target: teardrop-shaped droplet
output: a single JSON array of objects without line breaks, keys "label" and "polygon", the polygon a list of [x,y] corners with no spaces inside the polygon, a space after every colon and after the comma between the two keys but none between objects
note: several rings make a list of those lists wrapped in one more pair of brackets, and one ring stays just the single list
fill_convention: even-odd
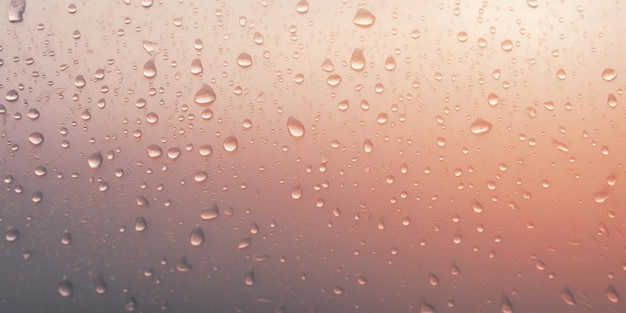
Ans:
[{"label": "teardrop-shaped droplet", "polygon": [[136,203],[137,206],[143,208],[149,207],[149,202],[148,200],[145,196],[141,195],[140,195],[135,197]]},{"label": "teardrop-shaped droplet", "polygon": [[244,278],[244,281],[247,286],[253,286],[255,282],[255,277],[253,269],[250,269],[246,274]]},{"label": "teardrop-shaped droplet", "polygon": [[159,158],[162,154],[162,150],[159,146],[155,144],[152,144],[148,146],[146,150],[147,156],[154,159],[155,158]]},{"label": "teardrop-shaped droplet", "polygon": [[207,84],[203,84],[203,85],[200,90],[197,91],[194,97],[194,102],[199,105],[205,105],[212,104],[216,99],[216,95],[212,87]]},{"label": "teardrop-shaped droplet", "polygon": [[12,0],[9,2],[8,13],[8,18],[10,22],[19,22],[23,21],[23,14],[25,11],[26,1],[24,0]]},{"label": "teardrop-shaped droplet", "polygon": [[560,295],[562,300],[568,305],[574,307],[577,305],[574,296],[570,290],[570,289],[566,287],[561,291]]},{"label": "teardrop-shaped droplet", "polygon": [[395,58],[391,55],[389,55],[385,62],[385,69],[388,71],[393,71],[396,67],[396,63]]},{"label": "teardrop-shaped droplet", "polygon": [[340,75],[336,74],[331,74],[327,79],[327,84],[331,87],[336,87],[341,83],[342,79],[342,78]]},{"label": "teardrop-shaped droplet", "polygon": [[204,234],[201,227],[199,226],[195,226],[191,231],[189,239],[192,246],[197,247],[201,246],[203,244],[204,240]]},{"label": "teardrop-shaped droplet", "polygon": [[69,280],[65,279],[57,285],[57,290],[59,294],[63,297],[70,297],[73,292],[73,288],[72,284]]},{"label": "teardrop-shaped droplet", "polygon": [[373,152],[374,147],[372,141],[369,139],[365,139],[363,142],[363,151],[367,153],[369,153]]},{"label": "teardrop-shaped droplet", "polygon": [[428,276],[428,281],[431,286],[437,286],[439,283],[439,278],[435,274],[431,272]]},{"label": "teardrop-shaped droplet", "polygon": [[489,133],[492,127],[492,124],[485,120],[481,118],[477,118],[474,122],[471,123],[470,128],[471,132],[476,135],[483,135]]},{"label": "teardrop-shaped droplet", "polygon": [[98,151],[89,155],[87,160],[89,168],[94,169],[99,169],[101,166],[103,162],[103,157],[100,151]]},{"label": "teardrop-shaped droplet", "polygon": [[135,231],[140,232],[142,232],[146,230],[147,226],[147,222],[143,216],[138,216],[135,221],[134,227]]},{"label": "teardrop-shaped droplet", "polygon": [[609,284],[606,291],[606,296],[609,301],[613,303],[617,303],[620,301],[620,297],[619,294],[615,288],[612,284]]},{"label": "teardrop-shaped droplet", "polygon": [[143,40],[142,44],[145,51],[150,55],[151,55],[155,54],[158,50],[158,43],[147,40]]},{"label": "teardrop-shaped droplet", "polygon": [[369,11],[366,9],[362,8],[357,11],[357,12],[355,16],[352,21],[357,26],[366,28],[371,26],[375,23],[376,17]]},{"label": "teardrop-shaped droplet", "polygon": [[607,103],[609,107],[613,108],[617,107],[618,103],[616,96],[614,94],[610,93],[608,96]]},{"label": "teardrop-shaped droplet", "polygon": [[435,307],[432,305],[424,301],[423,300],[421,304],[420,302],[419,311],[417,312],[422,313],[435,313],[436,311]]},{"label": "teardrop-shaped droplet", "polygon": [[240,67],[245,68],[250,67],[252,64],[252,58],[250,54],[246,53],[240,53],[237,59],[237,63]]},{"label": "teardrop-shaped droplet", "polygon": [[210,220],[217,219],[219,216],[219,212],[218,207],[217,205],[213,205],[215,206],[209,208],[203,209],[200,213],[200,215],[201,219],[206,220]]},{"label": "teardrop-shaped droplet", "polygon": [[297,200],[301,198],[302,196],[302,189],[301,185],[296,185],[292,187],[291,191],[291,195],[292,199]]},{"label": "teardrop-shaped droplet", "polygon": [[108,286],[102,274],[103,273],[98,273],[94,278],[94,289],[96,293],[101,295],[106,293],[108,289]]},{"label": "teardrop-shaped droplet", "polygon": [[71,234],[68,230],[64,230],[64,231],[61,236],[61,243],[64,245],[70,245],[72,240],[72,238]]},{"label": "teardrop-shaped droplet", "polygon": [[240,240],[238,244],[237,248],[241,250],[242,249],[244,249],[250,246],[252,239],[251,237],[247,237],[240,239]]},{"label": "teardrop-shaped droplet", "polygon": [[223,143],[224,150],[227,152],[236,152],[236,151],[238,148],[238,141],[236,137],[232,135],[226,138]]},{"label": "teardrop-shaped droplet", "polygon": [[197,75],[199,75],[203,73],[203,66],[200,59],[197,58],[193,60],[192,61],[190,70],[192,74]]},{"label": "teardrop-shaped droplet", "polygon": [[144,77],[149,79],[154,78],[157,74],[157,70],[155,65],[154,58],[149,59],[144,65],[143,69],[143,73]]},{"label": "teardrop-shaped droplet", "polygon": [[11,227],[5,233],[5,240],[9,242],[13,242],[17,240],[19,238],[20,232],[20,231],[15,228]]},{"label": "teardrop-shaped droplet", "polygon": [[322,70],[326,72],[331,72],[334,70],[334,66],[332,61],[330,59],[326,58],[323,62],[321,66]]},{"label": "teardrop-shaped droplet", "polygon": [[80,89],[84,88],[86,85],[86,80],[83,75],[78,75],[75,79],[74,83],[75,87],[79,88]]},{"label": "teardrop-shaped droplet", "polygon": [[360,71],[364,69],[365,67],[366,62],[362,49],[356,48],[353,51],[350,61],[350,65],[352,69],[356,71]]},{"label": "teardrop-shaped droplet", "polygon": [[289,133],[293,138],[297,139],[303,137],[303,136],[305,132],[305,128],[303,124],[300,121],[293,117],[289,117],[287,122],[287,126]]},{"label": "teardrop-shaped droplet", "polygon": [[501,301],[500,310],[501,313],[514,313],[513,305],[512,304],[509,298],[505,296],[503,296]]},{"label": "teardrop-shaped droplet", "polygon": [[180,272],[188,272],[192,270],[192,267],[188,262],[186,258],[186,256],[183,256],[176,264],[175,266],[177,271]]},{"label": "teardrop-shaped droplet", "polygon": [[617,75],[617,72],[612,68],[605,68],[602,73],[602,76],[603,80],[607,81],[611,81],[615,79]]},{"label": "teardrop-shaped droplet", "polygon": [[40,146],[44,141],[44,136],[39,132],[32,132],[28,137],[28,141],[34,146]]},{"label": "teardrop-shaped droplet", "polygon": [[474,200],[471,205],[472,209],[475,213],[482,213],[483,211],[483,207],[480,202],[479,202],[476,200]]}]

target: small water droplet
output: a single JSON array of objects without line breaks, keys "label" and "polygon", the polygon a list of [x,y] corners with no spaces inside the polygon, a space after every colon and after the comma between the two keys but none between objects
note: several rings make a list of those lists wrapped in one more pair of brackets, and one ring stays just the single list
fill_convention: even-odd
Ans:
[{"label": "small water droplet", "polygon": [[356,71],[360,71],[364,69],[366,64],[366,62],[362,49],[356,48],[353,51],[350,61],[350,65],[352,69]]},{"label": "small water droplet", "polygon": [[219,216],[219,212],[218,207],[217,205],[213,205],[215,206],[209,208],[203,209],[200,213],[200,215],[201,219],[206,220],[210,220],[217,219]]},{"label": "small water droplet", "polygon": [[488,96],[488,104],[491,106],[497,106],[499,104],[500,100],[498,96],[494,93],[490,93]]},{"label": "small water droplet", "polygon": [[396,63],[395,58],[391,55],[389,55],[385,62],[385,69],[389,71],[393,71],[396,67]]},{"label": "small water droplet", "polygon": [[292,137],[296,139],[300,138],[304,135],[305,131],[305,127],[304,126],[300,121],[293,117],[289,117],[287,122],[287,126],[289,133]]},{"label": "small water droplet", "polygon": [[154,58],[149,59],[144,65],[143,69],[143,73],[144,77],[149,79],[154,78],[157,74],[157,70],[155,65]]},{"label": "small water droplet", "polygon": [[84,88],[86,85],[86,80],[83,75],[79,75],[75,78],[74,83],[75,87],[79,88],[80,89]]},{"label": "small water droplet", "polygon": [[513,306],[509,298],[505,296],[503,296],[501,302],[500,309],[501,313],[514,313]]},{"label": "small water droplet", "polygon": [[240,53],[237,59],[237,63],[240,67],[245,68],[250,67],[252,64],[252,58],[250,54],[246,53]]},{"label": "small water droplet", "polygon": [[610,93],[608,96],[607,103],[609,107],[613,108],[617,107],[618,103],[616,96],[614,94]]},{"label": "small water droplet", "polygon": [[574,307],[577,305],[574,296],[568,287],[564,287],[560,294],[562,300],[568,305]]},{"label": "small water droplet", "polygon": [[532,8],[537,8],[538,6],[538,0],[527,0],[527,5]]},{"label": "small water droplet", "polygon": [[142,232],[146,230],[147,226],[147,222],[143,216],[138,216],[135,221],[134,227],[135,231],[140,232]]},{"label": "small water droplet", "polygon": [[89,155],[87,160],[89,168],[94,169],[99,169],[102,165],[103,161],[103,157],[100,151],[98,151]]},{"label": "small water droplet", "polygon": [[302,14],[304,14],[308,12],[309,8],[309,4],[307,0],[300,0],[296,5],[296,9],[297,13]]},{"label": "small water droplet", "polygon": [[192,267],[188,262],[186,258],[186,256],[183,256],[176,264],[175,266],[177,271],[180,272],[188,272],[192,270]]},{"label": "small water droplet", "polygon": [[609,301],[613,303],[618,303],[620,300],[620,298],[619,294],[612,284],[609,284],[609,285],[606,290],[606,295]]},{"label": "small water droplet", "polygon": [[203,244],[204,240],[204,234],[201,227],[199,226],[195,226],[191,231],[189,239],[192,246],[197,247],[201,246]]},{"label": "small water droplet", "polygon": [[334,66],[331,60],[327,58],[323,61],[323,62],[321,66],[322,70],[326,72],[331,72],[334,70]]},{"label": "small water droplet", "polygon": [[192,60],[190,71],[193,75],[199,75],[203,73],[203,66],[201,61],[199,58],[195,58],[197,59]]},{"label": "small water droplet", "polygon": [[557,140],[553,140],[552,142],[556,150],[562,151],[563,152],[567,152],[569,151],[569,147],[565,144]]},{"label": "small water droplet", "polygon": [[292,199],[297,200],[301,198],[302,196],[302,189],[301,185],[296,185],[292,187],[291,191],[291,195]]},{"label": "small water droplet", "polygon": [[159,158],[162,154],[162,150],[159,146],[155,144],[152,144],[148,146],[146,150],[147,156],[154,159],[155,158]]},{"label": "small water droplet", "polygon": [[483,135],[489,133],[492,127],[492,124],[485,120],[481,118],[477,118],[474,122],[471,123],[470,128],[471,132],[476,135]]},{"label": "small water droplet", "polygon": [[106,293],[108,289],[107,283],[106,282],[102,274],[103,273],[98,273],[94,278],[94,288],[96,293],[101,295]]},{"label": "small water droplet", "polygon": [[226,152],[236,152],[236,151],[238,148],[238,141],[236,137],[232,135],[226,138],[223,143],[223,147]]},{"label": "small water droplet", "polygon": [[611,81],[615,79],[617,75],[617,72],[612,68],[605,68],[602,73],[602,76],[603,80],[607,81]]},{"label": "small water droplet", "polygon": [[428,276],[428,281],[431,286],[437,286],[439,283],[439,278],[435,274],[431,272]]},{"label": "small water droplet", "polygon": [[64,230],[61,236],[61,243],[64,245],[70,245],[72,240],[72,238],[71,234],[68,230]]},{"label": "small water droplet", "polygon": [[373,152],[374,146],[371,140],[369,139],[365,139],[363,142],[363,151],[367,153],[369,153]]},{"label": "small water droplet", "polygon": [[594,201],[599,204],[606,202],[609,198],[610,200],[610,194],[608,189],[604,189],[595,193],[593,196]]},{"label": "small water droplet", "polygon": [[331,74],[327,79],[327,84],[332,87],[336,87],[337,86],[341,83],[342,79],[340,75],[336,74]]},{"label": "small water droplet", "polygon": [[247,237],[240,239],[240,240],[238,244],[237,248],[241,250],[242,249],[244,249],[250,246],[252,239],[251,237]]},{"label": "small water droplet", "polygon": [[199,183],[202,182],[206,181],[208,179],[208,175],[207,172],[203,171],[196,171],[194,174],[194,181],[199,182]]},{"label": "small water droplet", "polygon": [[212,104],[216,99],[216,95],[212,87],[207,84],[203,84],[203,85],[200,90],[197,91],[194,97],[194,102],[197,104],[201,105],[205,105]]},{"label": "small water droplet", "polygon": [[72,284],[69,280],[65,279],[64,280],[60,282],[57,286],[57,290],[59,294],[63,297],[70,297],[73,292],[73,288]]}]

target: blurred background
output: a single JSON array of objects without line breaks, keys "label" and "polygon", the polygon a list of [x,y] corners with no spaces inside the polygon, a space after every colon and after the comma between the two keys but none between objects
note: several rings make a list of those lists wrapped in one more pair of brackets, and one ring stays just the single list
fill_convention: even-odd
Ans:
[{"label": "blurred background", "polygon": [[0,171],[3,187],[0,198],[0,312],[624,312],[626,287],[626,191],[624,184],[626,32],[623,3],[616,1],[282,1],[184,1],[128,0],[83,2],[4,0],[0,4],[7,11],[0,21]]}]

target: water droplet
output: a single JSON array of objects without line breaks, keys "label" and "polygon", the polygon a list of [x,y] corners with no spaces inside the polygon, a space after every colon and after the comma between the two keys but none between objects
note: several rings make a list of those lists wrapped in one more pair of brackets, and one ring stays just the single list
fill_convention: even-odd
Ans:
[{"label": "water droplet", "polygon": [[463,238],[461,234],[457,233],[455,234],[454,234],[452,239],[453,243],[458,244],[460,244],[461,243]]},{"label": "water droplet", "polygon": [[606,202],[609,198],[610,200],[610,194],[608,189],[604,189],[595,193],[593,196],[594,201],[599,204]]},{"label": "water droplet", "polygon": [[207,156],[211,155],[213,151],[211,146],[204,144],[206,145],[201,145],[198,149],[200,155],[203,156]]},{"label": "water droplet", "polygon": [[375,23],[376,17],[369,11],[366,9],[362,8],[357,11],[357,12],[355,16],[352,21],[357,26],[366,28],[371,26]]},{"label": "water droplet", "polygon": [[15,228],[11,227],[5,233],[5,240],[9,242],[13,242],[17,240],[19,238],[20,232],[20,231]]},{"label": "water droplet", "polygon": [[250,54],[246,53],[240,53],[237,59],[237,63],[240,67],[245,68],[250,67],[252,64],[252,58]]},{"label": "water droplet", "polygon": [[191,231],[189,239],[192,246],[197,247],[201,246],[203,244],[204,240],[204,234],[200,226],[195,226]]},{"label": "water droplet", "polygon": [[96,293],[101,295],[106,293],[108,289],[107,283],[106,282],[102,274],[103,273],[98,273],[94,278],[94,288]]},{"label": "water droplet", "polygon": [[502,299],[501,303],[500,308],[501,313],[514,313],[513,306],[510,300],[505,296],[503,296]]},{"label": "water droplet", "polygon": [[331,72],[334,70],[334,66],[331,60],[327,58],[323,61],[323,62],[321,66],[322,70],[326,72]]},{"label": "water droplet", "polygon": [[69,280],[65,279],[64,280],[60,282],[57,286],[57,290],[59,294],[63,297],[67,297],[71,296],[72,292],[73,292],[73,288],[72,284]]},{"label": "water droplet", "polygon": [[435,307],[432,305],[424,301],[423,300],[420,304],[419,309],[419,313],[435,313],[436,311]]},{"label": "water droplet", "polygon": [[301,185],[295,185],[297,186],[293,186],[291,190],[291,195],[292,199],[297,200],[301,198],[302,196],[302,189]]},{"label": "water droplet", "polygon": [[142,195],[140,195],[135,197],[137,207],[145,208],[149,207],[149,203],[148,199],[144,196]]},{"label": "water droplet", "polygon": [[212,87],[207,84],[203,84],[203,85],[200,90],[197,91],[194,97],[194,102],[197,104],[201,105],[205,105],[212,104],[216,99],[216,95]]},{"label": "water droplet", "polygon": [[618,102],[616,96],[614,94],[610,93],[608,96],[607,103],[609,107],[614,108],[618,105]]},{"label": "water droplet", "polygon": [[490,93],[488,96],[488,104],[491,106],[497,106],[499,104],[500,100],[498,96],[499,95],[493,94],[495,93]]},{"label": "water droplet", "polygon": [[200,59],[197,58],[193,60],[192,61],[190,69],[190,70],[193,75],[199,75],[203,73],[203,67],[202,63]]},{"label": "water droplet", "polygon": [[250,269],[246,274],[244,278],[244,281],[247,286],[253,286],[255,282],[255,277],[253,269]]},{"label": "water droplet", "polygon": [[385,113],[380,113],[377,117],[376,122],[381,125],[383,125],[387,123],[388,119],[388,115]]},{"label": "water droplet", "polygon": [[352,69],[356,71],[360,71],[364,69],[366,64],[366,62],[362,49],[356,48],[353,51],[350,61],[350,65]]},{"label": "water droplet", "polygon": [[158,50],[158,44],[159,43],[146,40],[143,40],[142,44],[145,51],[150,55],[151,55],[155,54]]},{"label": "water droplet", "polygon": [[336,74],[331,74],[327,79],[327,84],[332,87],[336,87],[337,86],[341,83],[342,79],[340,75]]},{"label": "water droplet", "polygon": [[559,80],[565,80],[566,78],[566,74],[565,70],[561,68],[557,70],[556,75]]},{"label": "water droplet", "polygon": [[349,101],[350,100],[346,99],[341,101],[338,103],[338,108],[339,110],[344,112],[348,110],[349,108]]},{"label": "water droplet", "polygon": [[440,147],[445,147],[446,143],[446,141],[444,137],[438,137],[436,140],[437,145]]},{"label": "water droplet", "polygon": [[431,286],[437,286],[439,283],[439,279],[435,274],[431,272],[428,276],[428,281]]},{"label": "water droplet", "polygon": [[237,248],[241,250],[242,249],[244,249],[250,246],[251,242],[251,237],[247,237],[240,239],[240,240],[238,244]]},{"label": "water droplet", "polygon": [[466,42],[468,40],[468,36],[467,32],[463,31],[460,31],[457,35],[457,40],[460,42]]},{"label": "water droplet", "polygon": [[304,14],[308,12],[309,8],[309,4],[307,0],[301,0],[297,3],[296,8],[297,13],[302,14]]},{"label": "water droplet", "polygon": [[226,138],[223,143],[224,150],[227,152],[235,152],[238,148],[238,141],[236,137],[232,135]]},{"label": "water droplet", "polygon": [[94,169],[99,169],[101,166],[103,162],[103,157],[100,151],[98,151],[89,155],[87,160],[89,168]]},{"label": "water droplet", "polygon": [[28,137],[28,141],[34,146],[40,146],[44,141],[44,136],[39,132],[32,132]]},{"label": "water droplet", "polygon": [[144,217],[142,216],[138,216],[135,221],[135,226],[134,224],[135,231],[140,232],[141,232],[145,231],[147,227],[147,223]]},{"label": "water droplet", "polygon": [[149,59],[144,65],[143,69],[143,73],[144,77],[149,79],[154,78],[157,74],[157,70],[154,62],[154,58]]},{"label": "water droplet", "polygon": [[180,272],[188,272],[192,270],[192,267],[188,262],[186,258],[186,256],[183,256],[176,264],[175,266],[177,271]]},{"label": "water droplet", "polygon": [[503,41],[502,40],[501,46],[502,50],[508,52],[512,50],[513,48],[513,42],[511,40],[507,39]]},{"label": "water droplet", "polygon": [[292,137],[296,139],[300,138],[304,135],[305,131],[305,127],[304,126],[300,121],[293,117],[289,117],[287,122],[287,126],[289,133]]},{"label": "water droplet", "polygon": [[565,144],[557,140],[553,140],[552,142],[556,150],[558,150],[564,152],[568,152],[569,150],[568,146]]},{"label": "water droplet", "polygon": [[380,230],[384,230],[385,226],[385,223],[383,218],[382,217],[378,219],[377,224],[377,228]]},{"label": "water droplet", "polygon": [[609,301],[613,303],[618,303],[620,300],[619,294],[612,284],[609,284],[606,291],[606,295]]},{"label": "water droplet", "polygon": [[64,245],[70,245],[72,240],[72,238],[71,234],[68,230],[64,230],[61,236],[61,243]]},{"label": "water droplet", "polygon": [[538,0],[527,0],[527,5],[532,8],[534,8],[538,7]]},{"label": "water droplet", "polygon": [[481,118],[477,118],[472,124],[471,122],[470,128],[471,132],[476,135],[483,135],[489,133],[492,127],[492,124],[485,120]]},{"label": "water droplet", "polygon": [[8,11],[8,18],[10,22],[19,22],[23,21],[23,14],[25,11],[26,1],[24,0],[11,0],[9,4]]},{"label": "water droplet", "polygon": [[568,305],[574,307],[577,305],[574,297],[572,293],[569,288],[565,287],[564,288],[560,294],[562,300]]},{"label": "water droplet", "polygon": [[148,146],[146,152],[147,150],[147,156],[151,158],[159,158],[162,154],[162,150],[159,146],[155,144],[152,144]]},{"label": "water droplet", "polygon": [[217,205],[213,205],[215,206],[209,208],[203,209],[200,213],[200,215],[201,219],[206,220],[210,220],[217,219],[219,216],[219,210]]},{"label": "water droplet", "polygon": [[202,182],[206,181],[208,178],[208,174],[204,171],[196,171],[194,174],[194,181],[199,182],[199,183]]},{"label": "water droplet", "polygon": [[602,73],[602,76],[603,80],[607,81],[611,81],[615,79],[617,75],[617,72],[612,68],[605,68]]},{"label": "water droplet", "polygon": [[86,85],[86,81],[83,75],[79,75],[75,78],[74,83],[75,87],[79,88],[80,89],[84,88]]},{"label": "water droplet", "polygon": [[181,153],[182,153],[180,149],[176,147],[172,147],[168,149],[167,153],[167,157],[172,160],[174,160],[180,157]]},{"label": "water droplet", "polygon": [[391,55],[389,55],[385,62],[385,69],[389,71],[393,71],[396,67],[396,63],[395,58]]},{"label": "water droplet", "polygon": [[363,151],[367,153],[371,153],[373,151],[374,147],[372,141],[369,139],[365,139],[363,142]]}]

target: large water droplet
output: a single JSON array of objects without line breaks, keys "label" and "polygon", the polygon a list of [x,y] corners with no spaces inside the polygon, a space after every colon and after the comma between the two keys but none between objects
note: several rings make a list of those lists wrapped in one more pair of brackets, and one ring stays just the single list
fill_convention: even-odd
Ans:
[{"label": "large water droplet", "polygon": [[611,81],[615,79],[617,75],[617,72],[612,68],[605,68],[602,73],[602,76],[603,80],[607,81]]},{"label": "large water droplet", "polygon": [[610,93],[608,96],[607,103],[609,107],[614,108],[618,105],[618,102],[616,96],[614,94]]},{"label": "large water droplet", "polygon": [[331,74],[327,79],[327,84],[332,87],[336,87],[337,86],[341,83],[342,79],[340,75],[336,74]]},{"label": "large water droplet", "polygon": [[103,162],[103,157],[100,151],[98,151],[89,155],[87,160],[89,168],[94,169],[99,169],[101,166]]},{"label": "large water droplet", "polygon": [[208,175],[207,172],[198,170],[194,174],[194,181],[199,182],[199,183],[202,182],[206,181],[208,179]]},{"label": "large water droplet", "polygon": [[215,206],[205,209],[203,209],[200,213],[200,215],[201,219],[206,220],[210,220],[217,219],[219,216],[219,212],[218,207],[217,205],[213,205]]},{"label": "large water droplet", "polygon": [[369,27],[373,25],[376,19],[376,17],[369,11],[366,9],[362,8],[357,11],[357,12],[355,16],[352,21],[354,24],[360,27],[365,27],[363,28]]},{"label": "large water droplet", "polygon": [[353,51],[350,61],[350,65],[352,69],[356,71],[360,71],[364,69],[366,64],[366,62],[362,49],[356,48]]},{"label": "large water droplet", "polygon": [[610,197],[610,194],[608,189],[603,189],[603,190],[596,192],[593,196],[594,201],[599,204],[606,202]]},{"label": "large water droplet", "polygon": [[494,93],[490,93],[488,96],[488,101],[489,105],[493,106],[497,106],[499,104],[500,100],[498,96]]},{"label": "large water droplet", "polygon": [[190,70],[192,74],[197,75],[199,75],[203,73],[203,66],[200,59],[197,58],[193,60],[192,61]]},{"label": "large water droplet", "polygon": [[606,296],[610,302],[614,303],[618,303],[620,301],[620,297],[619,294],[612,284],[609,284],[606,291]]},{"label": "large water droplet", "polygon": [[481,118],[477,118],[474,122],[471,123],[470,128],[471,132],[476,135],[483,135],[489,133],[492,127],[492,124],[485,120]]},{"label": "large water droplet", "polygon": [[395,58],[391,55],[390,54],[386,60],[384,65],[386,70],[391,71],[393,71],[396,67],[396,63]]},{"label": "large water droplet", "polygon": [[574,296],[569,288],[565,287],[564,288],[560,294],[562,300],[568,305],[574,307],[577,305]]},{"label": "large water droplet", "polygon": [[148,146],[146,150],[147,156],[151,158],[159,158],[162,154],[162,150],[159,146],[155,144],[152,144]]},{"label": "large water droplet", "polygon": [[203,244],[204,240],[204,234],[201,227],[199,226],[195,226],[191,231],[189,239],[192,246],[197,247],[201,246]]},{"label": "large water droplet", "polygon": [[216,95],[212,87],[207,84],[203,84],[203,85],[200,90],[197,91],[194,97],[194,102],[197,104],[201,105],[205,105],[212,104],[216,99]]},{"label": "large water droplet", "polygon": [[72,284],[69,280],[65,279],[57,285],[57,290],[59,294],[63,297],[67,297],[71,296],[72,292],[73,292],[73,288]]},{"label": "large water droplet", "polygon": [[502,50],[508,52],[512,50],[513,48],[513,42],[511,40],[507,39],[503,41],[502,40],[501,46]]},{"label": "large water droplet", "polygon": [[250,54],[246,53],[240,53],[237,59],[237,63],[240,67],[245,68],[250,67],[252,64],[252,58]]},{"label": "large water droplet", "polygon": [[331,72],[334,70],[334,66],[331,60],[327,58],[323,61],[323,62],[321,66],[322,70],[326,72]]},{"label": "large water droplet", "polygon": [[297,139],[303,137],[303,136],[305,132],[305,128],[303,124],[300,121],[293,117],[289,117],[287,122],[287,126],[289,133],[292,137]]},{"label": "large water droplet", "polygon": [[17,240],[19,238],[20,232],[20,231],[15,228],[11,227],[5,233],[5,240],[9,242],[13,242]]},{"label": "large water droplet", "polygon": [[224,150],[227,152],[235,152],[238,148],[238,141],[236,137],[232,135],[226,138],[223,143]]},{"label": "large water droplet", "polygon": [[369,153],[373,152],[374,147],[372,141],[369,139],[365,139],[363,142],[363,151],[367,153]]},{"label": "large water droplet", "polygon": [[75,87],[79,88],[80,89],[84,88],[86,85],[86,80],[83,75],[79,75],[75,78],[74,83]]},{"label": "large water droplet", "polygon": [[143,69],[143,76],[149,79],[154,78],[157,74],[157,70],[155,65],[154,58],[152,58],[145,63]]},{"label": "large water droplet", "polygon": [[44,136],[39,132],[32,132],[28,137],[28,141],[34,146],[40,146],[44,141]]},{"label": "large water droplet", "polygon": [[147,226],[147,222],[143,216],[138,216],[135,221],[134,227],[135,231],[140,232],[142,232],[146,230]]},{"label": "large water droplet", "polygon": [[24,0],[11,0],[9,4],[8,11],[8,18],[10,22],[19,22],[23,21],[23,14],[25,11],[26,1]]},{"label": "large water droplet", "polygon": [[308,12],[309,8],[309,4],[307,0],[300,0],[296,5],[296,11],[300,14],[304,14]]}]

